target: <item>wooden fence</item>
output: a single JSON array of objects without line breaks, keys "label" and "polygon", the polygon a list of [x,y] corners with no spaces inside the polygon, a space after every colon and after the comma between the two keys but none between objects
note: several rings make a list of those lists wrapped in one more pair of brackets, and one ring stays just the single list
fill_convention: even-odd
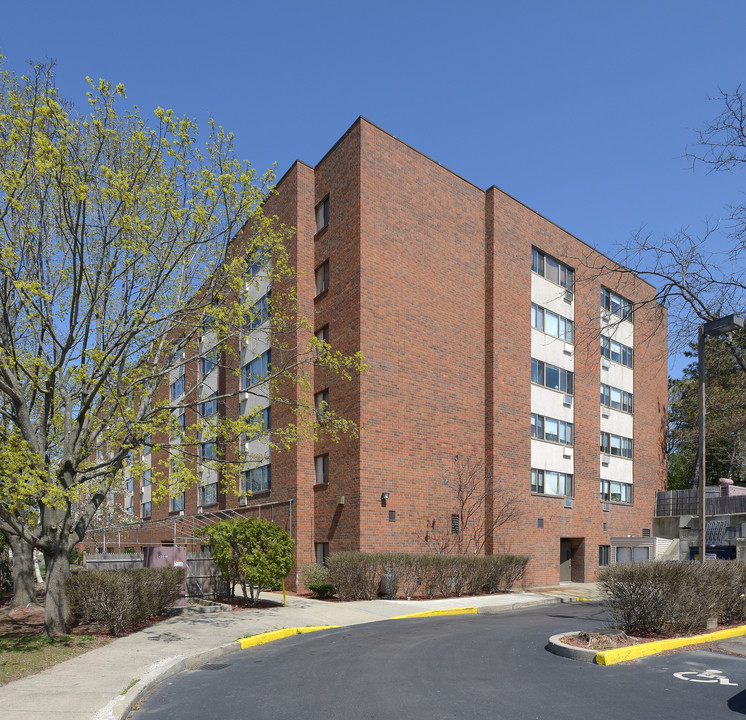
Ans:
[{"label": "wooden fence", "polygon": [[[656,497],[656,517],[691,515],[695,516],[699,515],[699,498],[697,489],[678,490],[657,492]],[[746,513],[746,495],[720,496],[718,488],[713,488],[718,494],[708,493],[706,499],[706,516],[723,515],[732,515]]]}]

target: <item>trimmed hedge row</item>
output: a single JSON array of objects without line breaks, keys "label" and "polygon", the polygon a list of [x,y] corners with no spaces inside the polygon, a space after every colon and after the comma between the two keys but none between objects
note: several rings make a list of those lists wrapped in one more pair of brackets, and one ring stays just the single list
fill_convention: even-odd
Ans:
[{"label": "trimmed hedge row", "polygon": [[605,602],[613,619],[625,633],[634,635],[657,634],[665,631],[684,632],[706,627],[708,619],[716,618],[724,625],[746,621],[746,564],[732,561],[708,561],[704,564],[687,562],[652,562],[619,564],[604,569],[599,575],[599,582],[607,594]]},{"label": "trimmed hedge row", "polygon": [[161,568],[146,568],[112,571],[81,570],[70,574],[65,581],[65,592],[72,611],[83,622],[98,622],[103,624],[111,634],[117,635],[125,628],[138,624],[151,616],[160,614],[177,599],[184,577],[184,568],[165,567]]},{"label": "trimmed hedge row", "polygon": [[327,574],[321,577],[316,570],[306,570],[309,589],[319,595],[330,595],[330,585],[341,600],[368,600],[381,596],[387,598],[401,597],[410,598],[416,595],[423,595],[429,598],[458,596],[508,591],[525,573],[529,558],[525,556],[507,555],[485,556],[459,556],[424,554],[339,552],[327,557]]}]

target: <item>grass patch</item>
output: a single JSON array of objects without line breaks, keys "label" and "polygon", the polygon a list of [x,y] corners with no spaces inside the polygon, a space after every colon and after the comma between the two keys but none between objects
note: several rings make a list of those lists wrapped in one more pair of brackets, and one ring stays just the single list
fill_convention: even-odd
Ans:
[{"label": "grass patch", "polygon": [[10,632],[0,635],[0,686],[23,677],[30,675],[86,652],[107,643],[109,640],[83,635],[69,635],[51,638],[39,632]]}]

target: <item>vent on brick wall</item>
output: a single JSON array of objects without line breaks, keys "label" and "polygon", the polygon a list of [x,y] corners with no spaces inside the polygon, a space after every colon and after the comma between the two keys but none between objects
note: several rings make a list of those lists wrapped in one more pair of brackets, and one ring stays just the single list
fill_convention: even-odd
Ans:
[{"label": "vent on brick wall", "polygon": [[542,518],[538,518],[537,521],[537,528],[539,529],[543,529],[544,525],[544,519]]},{"label": "vent on brick wall", "polygon": [[607,512],[611,511],[610,510],[610,503],[608,502],[602,502],[602,511]]},{"label": "vent on brick wall", "polygon": [[457,514],[451,514],[451,535],[455,535],[459,534],[460,530],[460,516]]},{"label": "vent on brick wall", "polygon": [[573,506],[573,499],[571,498],[565,498],[564,503],[564,507],[567,508],[572,508]]},{"label": "vent on brick wall", "polygon": [[651,530],[648,528],[643,528],[642,531],[642,537],[650,537],[651,535]]}]

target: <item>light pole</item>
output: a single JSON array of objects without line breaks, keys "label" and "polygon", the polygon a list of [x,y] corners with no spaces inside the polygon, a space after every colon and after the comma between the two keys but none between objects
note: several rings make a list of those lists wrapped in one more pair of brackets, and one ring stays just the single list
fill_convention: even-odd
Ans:
[{"label": "light pole", "polygon": [[698,414],[699,426],[699,510],[700,516],[699,539],[699,556],[700,562],[704,563],[706,558],[706,478],[705,407],[705,339],[707,335],[721,335],[744,327],[744,317],[732,314],[705,323],[699,327],[698,342],[698,382],[699,410]]}]

